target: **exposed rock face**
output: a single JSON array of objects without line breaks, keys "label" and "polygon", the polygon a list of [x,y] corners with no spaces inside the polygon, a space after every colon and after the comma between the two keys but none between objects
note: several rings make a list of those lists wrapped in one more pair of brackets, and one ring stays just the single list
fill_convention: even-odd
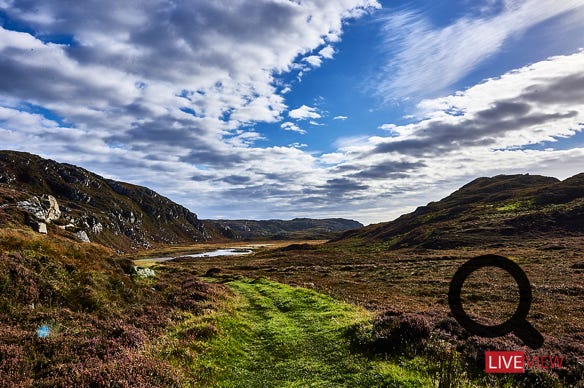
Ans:
[{"label": "exposed rock face", "polygon": [[61,212],[56,198],[51,195],[43,195],[39,197],[34,196],[24,201],[17,202],[18,207],[34,216],[38,221],[51,222],[60,218]]},{"label": "exposed rock face", "polygon": [[51,195],[44,195],[40,196],[33,196],[26,200],[17,202],[17,207],[29,214],[32,218],[28,218],[28,224],[39,233],[46,234],[48,233],[47,224],[59,219],[61,216],[61,212],[56,198]]},{"label": "exposed rock face", "polygon": [[39,222],[38,225],[38,232],[42,234],[47,234],[48,232],[46,223],[42,222]]},{"label": "exposed rock face", "polygon": [[41,202],[46,210],[45,217],[45,221],[50,222],[59,219],[61,215],[61,212],[56,198],[51,195],[43,195],[41,198]]}]

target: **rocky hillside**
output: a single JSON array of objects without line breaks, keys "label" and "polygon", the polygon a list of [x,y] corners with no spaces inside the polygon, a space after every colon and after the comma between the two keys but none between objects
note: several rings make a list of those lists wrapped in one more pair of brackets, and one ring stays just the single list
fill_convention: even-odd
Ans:
[{"label": "rocky hillside", "polygon": [[251,220],[212,220],[226,230],[230,237],[237,239],[249,240],[258,239],[329,239],[336,236],[340,232],[363,227],[363,225],[357,221],[339,218],[323,219],[296,218],[291,220],[263,220],[259,221]]},{"label": "rocky hillside", "polygon": [[104,178],[79,167],[48,160],[32,154],[10,151],[0,151],[0,223],[6,226],[26,224],[41,233],[68,233],[83,241],[94,241],[122,251],[164,244],[188,243],[225,238],[224,230],[211,223],[199,220],[196,214],[147,188]]},{"label": "rocky hillside", "polygon": [[403,215],[393,221],[369,226],[359,230],[345,232],[338,241],[356,240],[364,242],[384,242],[388,248],[397,248],[411,246],[436,249],[442,249],[466,246],[496,246],[502,243],[517,241],[523,239],[548,239],[553,237],[576,236],[584,236],[584,174],[579,174],[563,181],[549,177],[530,175],[502,175],[490,178],[479,178],[469,183],[442,200],[417,208],[414,212]]}]

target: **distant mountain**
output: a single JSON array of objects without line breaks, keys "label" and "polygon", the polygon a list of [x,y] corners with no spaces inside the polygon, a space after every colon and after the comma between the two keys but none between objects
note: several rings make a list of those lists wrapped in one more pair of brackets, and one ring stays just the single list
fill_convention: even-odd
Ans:
[{"label": "distant mountain", "polygon": [[52,230],[59,233],[70,233],[85,241],[94,241],[123,251],[138,248],[148,248],[155,245],[226,239],[223,229],[214,224],[199,220],[196,214],[147,188],[104,178],[82,168],[45,159],[28,153],[9,151],[0,151],[0,224],[7,226],[25,223],[43,233]]},{"label": "distant mountain", "polygon": [[417,208],[414,212],[403,215],[393,221],[368,226],[362,229],[344,233],[337,241],[358,240],[365,242],[384,242],[388,248],[417,247],[440,249],[468,246],[492,246],[521,239],[540,238],[544,239],[556,236],[584,236],[584,174],[579,174],[563,181],[554,178],[534,175],[501,175],[490,178],[479,178],[469,183],[442,200]]},{"label": "distant mountain", "polygon": [[272,239],[329,239],[337,236],[339,232],[343,232],[352,229],[356,229],[364,226],[357,221],[339,218],[322,219],[296,218],[291,220],[211,220],[215,223],[225,229],[224,233],[232,238],[245,240]]}]

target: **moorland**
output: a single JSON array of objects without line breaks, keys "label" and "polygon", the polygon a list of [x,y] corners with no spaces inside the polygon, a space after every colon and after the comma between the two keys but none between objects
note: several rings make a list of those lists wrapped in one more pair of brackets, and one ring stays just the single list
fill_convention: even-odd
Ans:
[{"label": "moorland", "polygon": [[[583,174],[561,181],[549,177],[518,175],[479,178],[446,197],[390,222],[339,232],[330,240],[234,240],[221,226],[197,219],[196,215],[146,188],[104,180],[93,174],[21,154],[3,153],[0,176],[0,376],[0,386],[333,386],[446,387],[463,386],[582,386],[584,373],[584,313],[581,306],[584,293],[584,178]],[[544,335],[544,347],[533,351],[512,334],[496,338],[482,338],[465,331],[451,315],[447,300],[448,285],[457,268],[468,259],[483,254],[501,254],[519,264],[531,281],[533,301],[527,320]],[[490,325],[507,320],[519,303],[515,281],[502,270],[479,270],[466,280],[463,295],[465,310],[480,322]],[[522,350],[531,355],[564,355],[562,368],[529,371],[518,375],[484,374],[484,350]],[[191,258],[185,255],[220,248],[244,248],[252,245],[253,253],[247,255]],[[161,262],[152,259],[169,256],[177,259]]]}]

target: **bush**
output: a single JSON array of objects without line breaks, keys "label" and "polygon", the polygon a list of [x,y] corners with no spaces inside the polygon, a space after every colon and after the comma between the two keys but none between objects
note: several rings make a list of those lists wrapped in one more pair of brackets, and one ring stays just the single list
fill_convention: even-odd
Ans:
[{"label": "bush", "polygon": [[406,349],[416,352],[420,350],[430,336],[431,331],[431,327],[425,317],[419,315],[401,314],[397,316],[395,312],[391,311],[382,314],[374,320],[373,325],[372,339],[377,350],[381,352],[389,352],[401,349]]}]

